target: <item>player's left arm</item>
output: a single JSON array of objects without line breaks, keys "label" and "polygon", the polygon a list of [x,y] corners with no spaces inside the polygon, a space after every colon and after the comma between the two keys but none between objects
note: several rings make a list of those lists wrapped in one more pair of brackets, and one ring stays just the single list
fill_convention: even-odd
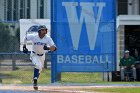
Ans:
[{"label": "player's left arm", "polygon": [[51,52],[52,51],[56,51],[57,49],[55,45],[54,45],[50,47]]},{"label": "player's left arm", "polygon": [[50,47],[44,46],[44,49],[47,50],[56,51],[57,49],[55,44],[51,38],[50,37],[48,43]]}]

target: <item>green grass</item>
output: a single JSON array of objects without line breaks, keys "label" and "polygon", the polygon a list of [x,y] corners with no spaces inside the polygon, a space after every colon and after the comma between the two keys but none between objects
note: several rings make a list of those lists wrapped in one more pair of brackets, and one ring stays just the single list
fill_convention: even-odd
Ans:
[{"label": "green grass", "polygon": [[[61,74],[61,81],[58,82],[61,83],[71,83],[75,84],[73,83],[84,84],[140,84],[140,82],[103,82],[102,80],[101,73],[81,73],[75,72],[71,73],[67,72],[65,72]],[[28,69],[24,70],[18,69],[19,70],[11,71],[1,71],[0,74],[0,83],[5,84],[30,84],[33,82],[31,82],[33,75],[33,69]],[[42,71],[38,81],[39,84],[46,84],[51,83],[51,71],[48,69],[43,69],[43,71]],[[3,76],[5,77],[2,77]]]},{"label": "green grass", "polygon": [[66,72],[68,73],[62,73],[62,77],[61,82],[68,83],[93,83],[97,82],[102,81],[101,76],[101,74],[99,73],[81,73],[83,72],[78,73],[76,72],[70,73]]},{"label": "green grass", "polygon": [[[2,83],[5,84],[30,84],[32,79],[33,73],[33,69],[23,70],[17,69],[19,70],[11,71],[4,71],[0,72],[0,74],[1,74],[5,75],[6,78],[2,78]],[[70,73],[66,72],[68,73],[62,73],[61,76],[61,81],[58,82],[61,83],[93,83],[97,81],[101,81],[101,77],[99,73],[79,73],[73,72],[75,73]],[[51,71],[49,69],[45,70],[47,69],[43,69],[43,71],[42,71],[38,81],[39,81],[40,84],[46,84],[51,82]]]},{"label": "green grass", "polygon": [[[0,72],[4,75],[5,75],[6,78],[2,78],[2,83],[5,84],[31,84],[32,83],[33,71],[34,70],[30,69],[28,70],[20,70],[10,71],[6,71]],[[43,70],[41,73],[41,74],[38,81],[39,83],[44,84],[50,83],[50,70],[46,71],[47,70]]]},{"label": "green grass", "polygon": [[[65,84],[69,83],[76,84],[95,84],[99,85],[106,84],[140,84],[140,82],[106,82],[102,81],[101,73],[80,73],[72,72],[74,73],[65,72],[61,74],[61,81],[58,82],[62,84],[64,83]],[[33,74],[33,69],[28,69],[24,70],[18,69],[19,70],[11,71],[0,71],[0,83],[5,84],[30,84],[33,82],[31,82]],[[84,88],[80,90],[82,90],[90,92],[103,92],[120,93],[140,93],[140,88],[133,88],[135,87],[131,88],[132,87],[128,88],[115,88],[111,87],[113,88],[92,88],[88,89]],[[51,71],[48,69],[43,69],[43,71],[42,71],[38,81],[39,84],[47,84],[51,83]]]},{"label": "green grass", "polygon": [[118,93],[140,93],[140,88],[95,88],[97,89],[94,88],[92,89],[83,89],[84,91],[93,92],[105,92]]}]

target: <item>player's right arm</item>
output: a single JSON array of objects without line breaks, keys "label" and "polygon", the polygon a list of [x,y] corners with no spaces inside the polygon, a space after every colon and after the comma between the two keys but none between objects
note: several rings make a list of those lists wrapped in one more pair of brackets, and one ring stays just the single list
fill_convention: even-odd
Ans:
[{"label": "player's right arm", "polygon": [[28,49],[26,47],[27,41],[28,41],[32,40],[34,36],[32,35],[28,35],[26,34],[24,38],[23,45],[23,52],[26,53],[28,52]]},{"label": "player's right arm", "polygon": [[23,45],[26,46],[28,40],[29,42],[31,40],[32,41],[35,36],[36,35],[31,34],[30,36],[30,34],[26,34],[24,37]]},{"label": "player's right arm", "polygon": [[27,43],[27,41],[33,40],[34,36],[35,35],[30,35],[26,34],[24,37],[24,40],[23,45],[26,45]]}]

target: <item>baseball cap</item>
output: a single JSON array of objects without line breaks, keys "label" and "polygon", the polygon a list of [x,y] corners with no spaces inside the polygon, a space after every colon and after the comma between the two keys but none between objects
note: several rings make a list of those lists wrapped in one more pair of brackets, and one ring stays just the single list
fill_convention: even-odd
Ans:
[{"label": "baseball cap", "polygon": [[125,50],[124,53],[129,53],[129,50]]}]

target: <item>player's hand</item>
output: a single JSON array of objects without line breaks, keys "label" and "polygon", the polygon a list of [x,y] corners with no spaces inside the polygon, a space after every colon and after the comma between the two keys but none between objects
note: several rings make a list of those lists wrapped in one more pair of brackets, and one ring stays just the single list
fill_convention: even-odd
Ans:
[{"label": "player's hand", "polygon": [[27,50],[26,45],[23,45],[23,51],[24,53],[28,53],[28,48]]},{"label": "player's hand", "polygon": [[50,50],[50,48],[46,46],[44,46],[43,49],[46,50]]}]

